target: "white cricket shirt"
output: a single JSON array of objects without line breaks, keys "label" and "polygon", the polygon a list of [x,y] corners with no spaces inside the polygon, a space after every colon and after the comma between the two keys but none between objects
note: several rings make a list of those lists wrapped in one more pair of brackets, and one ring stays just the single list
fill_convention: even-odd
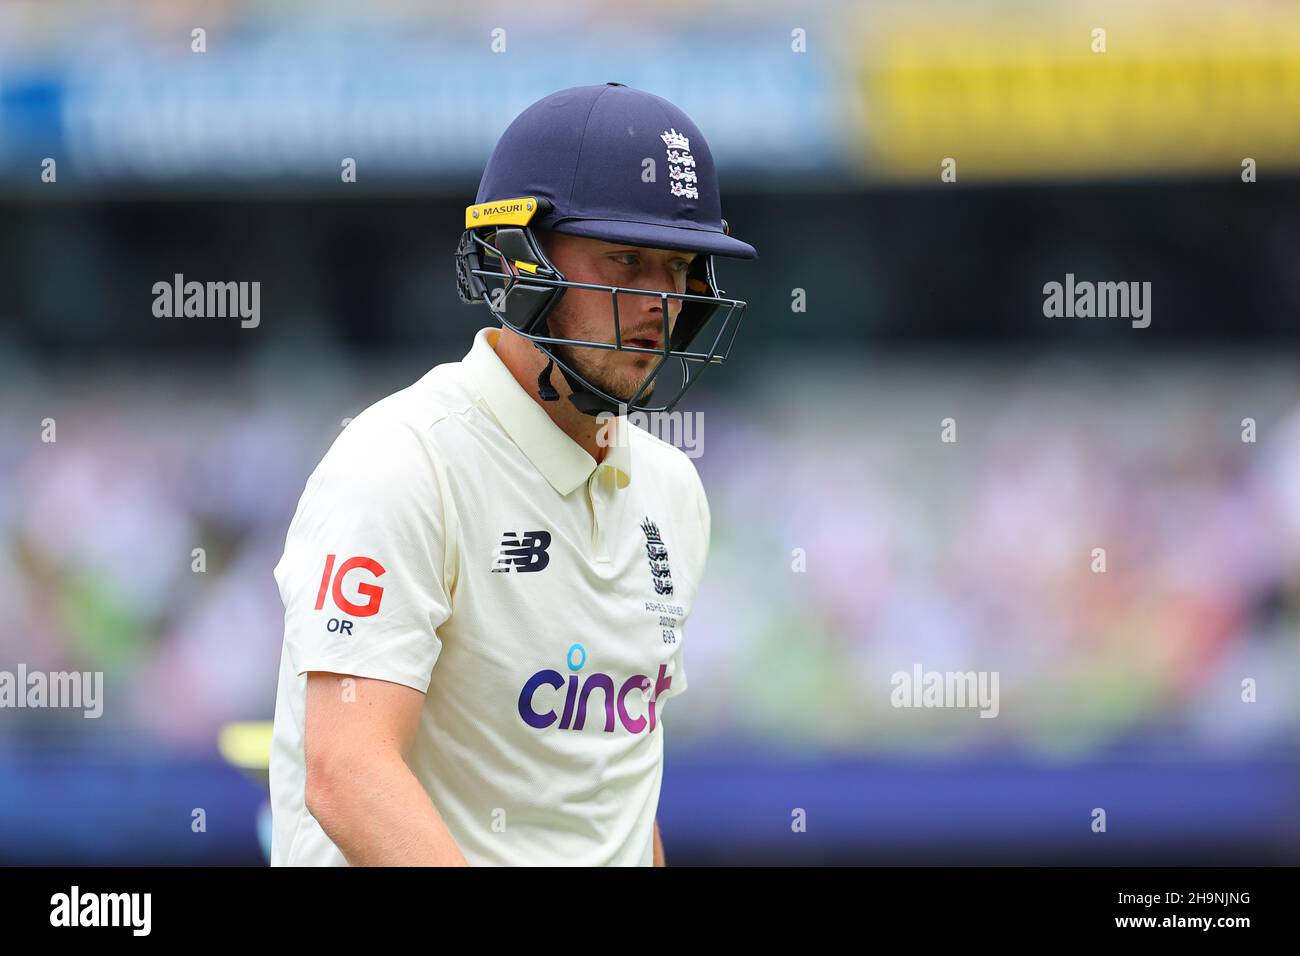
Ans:
[{"label": "white cricket shirt", "polygon": [[709,546],[710,511],[694,464],[682,451],[617,417],[620,438],[600,464],[556,426],[513,377],[493,349],[501,329],[484,328],[463,361],[438,365],[412,385],[372,405],[347,425],[307,482],[275,573],[286,612],[270,767],[273,865],[346,865],[346,860],[305,807],[304,714],[307,671],[328,671],[396,682],[427,694],[409,764],[471,865],[652,865],[653,826],[661,784],[665,702],[687,688],[682,659],[683,628],[697,593]]}]

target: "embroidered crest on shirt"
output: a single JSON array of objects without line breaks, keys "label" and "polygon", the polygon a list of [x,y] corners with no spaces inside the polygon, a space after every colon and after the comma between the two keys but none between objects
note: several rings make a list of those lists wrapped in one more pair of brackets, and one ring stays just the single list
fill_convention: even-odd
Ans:
[{"label": "embroidered crest on shirt", "polygon": [[656,593],[660,595],[673,595],[673,586],[668,559],[668,552],[663,542],[657,525],[647,517],[640,526],[646,537],[646,548],[652,580]]}]

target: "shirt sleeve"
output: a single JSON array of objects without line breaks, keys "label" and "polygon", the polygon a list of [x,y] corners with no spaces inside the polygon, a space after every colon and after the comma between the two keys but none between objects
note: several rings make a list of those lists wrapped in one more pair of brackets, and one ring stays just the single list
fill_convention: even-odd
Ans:
[{"label": "shirt sleeve", "polygon": [[285,609],[285,641],[295,672],[326,671],[390,681],[426,692],[442,646],[437,630],[451,615],[454,588],[457,528],[441,468],[430,443],[413,425],[362,415],[349,424],[311,476],[293,518],[275,575]]}]

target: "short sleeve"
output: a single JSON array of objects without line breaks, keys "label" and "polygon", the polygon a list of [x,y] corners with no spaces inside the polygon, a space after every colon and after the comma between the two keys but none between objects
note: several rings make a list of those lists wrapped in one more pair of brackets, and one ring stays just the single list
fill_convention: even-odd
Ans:
[{"label": "short sleeve", "polygon": [[288,532],[285,550],[274,572],[285,608],[285,641],[295,672],[328,671],[396,682],[426,693],[442,645],[436,629],[450,617],[454,587],[455,522],[436,455],[426,436],[406,423],[362,415],[347,426],[308,481]]}]

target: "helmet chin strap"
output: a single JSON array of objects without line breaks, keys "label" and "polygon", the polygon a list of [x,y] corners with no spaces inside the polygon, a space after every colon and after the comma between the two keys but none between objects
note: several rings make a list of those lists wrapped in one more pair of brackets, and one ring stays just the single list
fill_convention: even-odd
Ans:
[{"label": "helmet chin strap", "polygon": [[[593,393],[580,381],[573,376],[561,365],[559,370],[573,392],[569,396],[570,401],[581,413],[594,417],[607,413],[618,416],[624,412],[622,408]],[[538,392],[541,399],[548,402],[559,400],[560,395],[550,382],[552,368],[556,366],[554,359],[538,344],[534,343],[537,348],[547,359],[547,365],[538,377]]]},{"label": "helmet chin strap", "polygon": [[550,376],[555,363],[551,356],[546,356],[548,360],[545,368],[540,374],[538,378],[538,392],[541,399],[548,402],[559,400],[559,393],[555,390],[550,381]]}]

